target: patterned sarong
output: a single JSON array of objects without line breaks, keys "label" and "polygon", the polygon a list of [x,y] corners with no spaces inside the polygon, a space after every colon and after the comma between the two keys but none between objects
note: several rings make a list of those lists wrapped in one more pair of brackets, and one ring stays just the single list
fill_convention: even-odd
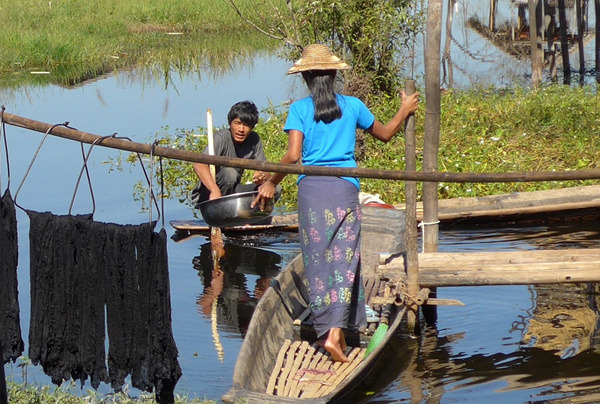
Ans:
[{"label": "patterned sarong", "polygon": [[310,303],[314,321],[314,327],[319,338],[323,338],[329,330],[336,327],[348,329],[366,325],[365,299],[360,270],[360,238],[361,216],[357,187],[348,181],[337,177],[307,176],[300,180],[298,187],[298,209],[301,246],[306,275],[310,286]]}]

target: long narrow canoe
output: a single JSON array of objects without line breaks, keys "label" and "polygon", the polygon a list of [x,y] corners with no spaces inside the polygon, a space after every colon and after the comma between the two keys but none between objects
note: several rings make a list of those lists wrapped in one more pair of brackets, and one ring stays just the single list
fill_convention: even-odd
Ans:
[{"label": "long narrow canoe", "polygon": [[[504,223],[508,222],[523,223],[568,220],[575,220],[596,219],[600,217],[600,185],[594,185],[530,192],[519,192],[487,196],[444,199],[438,200],[438,218],[442,225],[469,225],[475,223],[495,222],[501,219]],[[258,225],[240,226],[222,229],[225,235],[235,236],[241,234],[275,232],[297,231],[297,214],[287,214],[273,216],[272,222],[267,225]],[[170,222],[177,232],[181,239],[193,235],[210,235],[210,227],[200,220],[175,220]],[[422,220],[422,203],[417,204],[417,220]],[[403,210],[405,205],[397,205],[396,208]]]},{"label": "long narrow canoe", "polygon": [[[351,362],[344,364],[332,362],[328,353],[315,344],[316,334],[312,328],[308,305],[308,294],[302,259],[298,255],[275,279],[256,307],[234,369],[233,388],[221,398],[227,403],[246,402],[350,402],[351,397],[372,388],[386,362],[385,352],[387,343],[401,324],[403,310],[392,310],[389,329],[381,343],[365,358],[365,352],[375,324],[371,325],[371,333],[368,329],[346,337],[349,347],[347,354]],[[370,307],[380,310],[376,305],[369,304],[374,297],[381,294],[381,284],[375,273],[379,260],[379,253],[403,251],[404,241],[405,216],[402,210],[370,207],[363,206],[363,215],[361,257],[366,299]]]},{"label": "long narrow canoe", "polygon": [[[584,186],[526,192],[518,192],[488,196],[441,199],[438,204],[439,214],[439,219],[442,224],[472,224],[476,222],[485,222],[496,221],[500,219],[517,223],[528,222],[541,222],[578,219],[595,219],[600,217],[600,184]],[[421,221],[422,207],[419,203],[417,209],[417,219]]]}]

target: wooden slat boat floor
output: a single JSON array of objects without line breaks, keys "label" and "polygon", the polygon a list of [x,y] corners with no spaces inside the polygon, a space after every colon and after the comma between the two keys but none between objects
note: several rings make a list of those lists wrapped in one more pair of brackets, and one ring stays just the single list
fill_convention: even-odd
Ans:
[{"label": "wooden slat boat floor", "polygon": [[332,362],[329,352],[316,344],[309,345],[308,341],[294,341],[286,340],[280,350],[278,356],[277,361],[270,378],[266,393],[272,395],[296,398],[314,398],[326,396],[348,376],[363,360],[366,348],[354,347],[349,347],[346,353],[351,362],[346,363]]}]

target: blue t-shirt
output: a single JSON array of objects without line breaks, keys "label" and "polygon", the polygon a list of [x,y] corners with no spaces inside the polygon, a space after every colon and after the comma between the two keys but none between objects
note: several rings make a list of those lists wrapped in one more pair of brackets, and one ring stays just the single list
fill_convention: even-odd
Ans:
[{"label": "blue t-shirt", "polygon": [[[293,103],[290,107],[288,117],[283,131],[297,130],[303,133],[302,156],[302,164],[313,166],[346,167],[356,167],[355,154],[356,128],[367,129],[372,126],[375,120],[374,116],[360,99],[353,97],[337,94],[337,100],[342,112],[342,117],[328,124],[314,121],[314,105],[312,95]],[[352,177],[342,177],[354,184],[359,188],[359,179]],[[300,176],[299,180],[304,177]]]}]

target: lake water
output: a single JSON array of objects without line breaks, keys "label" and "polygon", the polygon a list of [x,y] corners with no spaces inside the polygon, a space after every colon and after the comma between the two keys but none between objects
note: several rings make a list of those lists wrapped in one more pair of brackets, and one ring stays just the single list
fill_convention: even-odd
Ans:
[{"label": "lake water", "polygon": [[[421,340],[400,337],[396,342],[405,354],[383,379],[389,380],[382,392],[369,397],[372,402],[458,402],[521,403],[571,399],[575,402],[600,401],[600,343],[598,319],[598,290],[583,285],[554,287],[513,286],[439,289],[438,296],[464,301],[465,307],[439,307],[437,327],[425,330]],[[177,76],[167,87],[159,80],[139,80],[134,71],[108,76],[72,89],[55,86],[25,89],[0,95],[6,112],[53,124],[68,121],[74,128],[99,135],[117,134],[143,143],[165,128],[193,128],[206,125],[206,109],[212,108],[215,126],[225,125],[228,108],[238,100],[251,99],[261,108],[279,104],[303,92],[295,77],[284,76],[289,63],[266,56],[217,77]],[[210,253],[202,236],[179,242],[168,240],[173,330],[183,374],[175,393],[218,400],[231,386],[234,363],[250,318],[269,278],[276,275],[299,251],[293,235],[286,234],[253,240],[251,248],[232,241],[227,246],[223,280],[211,279]],[[597,222],[564,228],[482,227],[463,229],[441,228],[440,251],[502,250],[547,248],[598,247]],[[82,163],[79,144],[50,136],[45,142],[16,198],[23,208],[66,215]],[[96,206],[95,220],[123,224],[149,221],[149,215],[133,197],[134,183],[144,177],[139,167],[111,172],[105,161],[118,158],[119,152],[97,146],[91,154],[90,168]],[[10,188],[14,198],[43,134],[7,126],[11,175]],[[22,330],[26,342],[29,323],[29,221],[25,214],[17,208],[19,244],[19,284]],[[193,218],[191,209],[175,200],[166,200],[162,218],[169,236],[175,234],[168,221]],[[88,186],[81,184],[72,213],[88,213],[92,208]],[[50,379],[37,367],[27,367],[27,381],[50,385]],[[9,377],[22,382],[22,369],[11,363],[5,367]],[[470,77],[473,81],[494,71],[493,55],[479,74]],[[2,148],[1,192],[8,186],[6,162]],[[523,74],[518,69],[501,76],[508,81]],[[218,306],[216,317],[211,313],[215,298]],[[107,385],[101,385],[100,392],[109,392]],[[499,83],[497,74],[490,82]]]}]

